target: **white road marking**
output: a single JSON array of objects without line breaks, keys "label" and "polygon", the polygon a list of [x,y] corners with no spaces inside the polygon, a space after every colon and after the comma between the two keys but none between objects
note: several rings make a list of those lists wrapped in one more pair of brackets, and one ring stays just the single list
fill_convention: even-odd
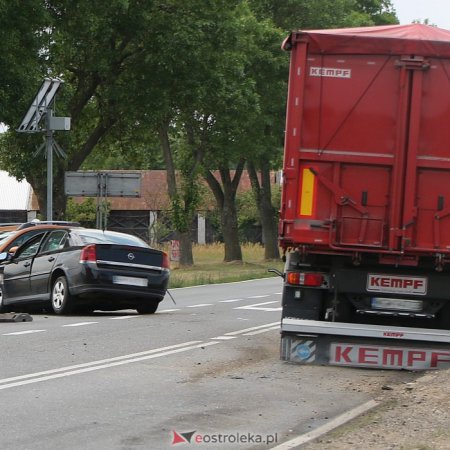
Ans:
[{"label": "white road marking", "polygon": [[233,309],[259,310],[270,312],[277,311],[281,311],[283,307],[272,308],[264,307],[264,308],[260,306],[276,303],[280,303],[277,301],[269,301],[271,302],[266,302],[255,304],[237,307]]},{"label": "white road marking", "polygon": [[214,306],[211,304],[198,304],[194,305],[189,305],[186,307],[191,308],[203,307],[208,306]]},{"label": "white road marking", "polygon": [[218,301],[221,303],[231,303],[245,300],[243,298],[239,298],[237,299],[233,299]]},{"label": "white road marking", "polygon": [[0,390],[50,380],[103,369],[160,357],[217,344],[220,342],[209,342],[205,343],[200,341],[193,341],[168,347],[117,357],[71,366],[50,370],[42,372],[14,377],[0,380]]},{"label": "white road marking", "polygon": [[180,311],[180,309],[164,309],[166,310],[161,310],[157,312],[162,313],[171,312]]},{"label": "white road marking", "polygon": [[242,335],[246,336],[251,336],[263,333],[268,331],[275,330],[280,330],[280,326],[278,323],[278,325],[264,329],[260,330],[255,330],[257,331],[249,332]]},{"label": "white road marking", "polygon": [[211,338],[209,339],[216,340],[227,340],[236,339],[236,336],[216,336],[218,337]]},{"label": "white road marking", "polygon": [[128,315],[115,317],[111,317],[108,319],[113,320],[122,320],[127,319],[140,317],[140,316],[136,314],[137,315]]},{"label": "white road marking", "polygon": [[46,332],[48,330],[29,330],[25,331],[16,332],[6,333],[1,334],[5,336],[12,335],[22,335],[36,333],[42,332]]},{"label": "white road marking", "polygon": [[250,299],[263,298],[265,298],[270,296],[267,294],[265,295],[259,295],[251,296],[247,297]]},{"label": "white road marking", "polygon": [[338,416],[334,419],[310,432],[306,433],[270,449],[271,450],[288,450],[296,448],[323,435],[340,426],[375,407],[378,406],[378,402],[370,399],[369,401]]},{"label": "white road marking", "polygon": [[[213,338],[211,342],[197,341],[190,341],[179,344],[121,356],[69,366],[8,378],[0,379],[0,390],[36,383],[99,370],[161,357],[196,349],[208,347],[225,341],[233,339],[238,335],[249,335],[248,332],[256,332],[253,334],[259,334],[255,331],[265,332],[279,327],[279,322],[271,323],[235,331]],[[42,332],[47,330],[28,330],[23,332],[9,333],[10,334],[22,334]],[[83,324],[91,324],[96,322],[86,322]],[[77,324],[69,324],[73,326]]]},{"label": "white road marking", "polygon": [[278,320],[277,322],[275,322],[259,326],[257,326],[245,329],[227,333],[225,333],[225,336],[232,336],[246,333],[247,332],[251,332],[251,331],[260,329],[270,327],[277,325],[278,325],[279,327],[280,323]]},{"label": "white road marking", "polygon": [[62,325],[62,327],[76,327],[90,325],[94,324],[98,324],[100,322],[91,321],[93,322],[82,322],[70,324]]}]

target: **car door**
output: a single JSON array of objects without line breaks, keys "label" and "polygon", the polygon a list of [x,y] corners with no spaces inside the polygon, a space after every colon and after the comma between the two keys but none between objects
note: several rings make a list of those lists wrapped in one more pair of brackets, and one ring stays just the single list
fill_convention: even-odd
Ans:
[{"label": "car door", "polygon": [[5,264],[4,271],[3,290],[4,304],[8,304],[23,301],[28,301],[33,299],[33,295],[30,291],[30,277],[33,260],[38,251],[45,234],[45,231],[35,236],[20,247],[10,261]]},{"label": "car door", "polygon": [[68,234],[67,230],[54,230],[49,233],[44,240],[38,253],[35,257],[33,261],[30,277],[30,288],[32,295],[37,298],[48,299],[50,295],[49,292],[50,287],[49,279],[59,255],[67,246]]}]

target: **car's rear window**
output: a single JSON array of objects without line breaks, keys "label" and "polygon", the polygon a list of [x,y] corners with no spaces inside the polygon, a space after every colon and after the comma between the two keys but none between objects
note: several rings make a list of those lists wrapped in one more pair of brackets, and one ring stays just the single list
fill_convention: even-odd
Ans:
[{"label": "car's rear window", "polygon": [[140,238],[130,235],[108,231],[94,230],[82,230],[77,233],[80,238],[84,244],[107,244],[128,245],[140,247],[150,248],[150,246],[142,240]]}]

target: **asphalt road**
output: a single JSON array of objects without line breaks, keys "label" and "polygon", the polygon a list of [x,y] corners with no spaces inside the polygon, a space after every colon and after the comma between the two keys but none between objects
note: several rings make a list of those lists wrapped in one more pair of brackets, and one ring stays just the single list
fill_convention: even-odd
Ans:
[{"label": "asphalt road", "polygon": [[281,281],[278,277],[264,280],[171,290],[176,306],[167,295],[156,315],[140,316],[133,311],[95,312],[91,315],[63,317],[33,313],[33,322],[17,323],[0,323],[0,402],[2,409],[0,444],[1,450],[42,449],[145,449],[192,448],[267,449],[321,426],[334,417],[370,399],[367,393],[349,388],[353,382],[369,378],[374,372],[341,368],[291,365],[279,360],[279,333]]}]

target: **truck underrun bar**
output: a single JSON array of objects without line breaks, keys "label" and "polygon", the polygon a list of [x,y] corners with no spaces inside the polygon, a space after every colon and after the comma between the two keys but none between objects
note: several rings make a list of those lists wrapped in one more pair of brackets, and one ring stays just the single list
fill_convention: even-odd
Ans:
[{"label": "truck underrun bar", "polygon": [[330,322],[284,318],[281,325],[282,336],[281,349],[281,359],[288,361],[303,364],[326,364],[344,366],[384,369],[395,369],[418,370],[441,369],[450,367],[450,331],[444,330],[348,323]]}]

